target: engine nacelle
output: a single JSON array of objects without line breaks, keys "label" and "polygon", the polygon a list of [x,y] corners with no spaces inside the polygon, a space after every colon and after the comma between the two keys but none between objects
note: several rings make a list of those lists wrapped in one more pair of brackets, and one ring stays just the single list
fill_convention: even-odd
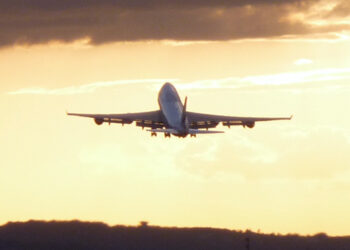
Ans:
[{"label": "engine nacelle", "polygon": [[249,128],[254,128],[255,124],[255,122],[253,121],[251,122],[247,122],[243,123],[243,126],[247,126]]},{"label": "engine nacelle", "polygon": [[103,118],[95,118],[94,120],[97,125],[99,125],[103,124],[104,120]]}]

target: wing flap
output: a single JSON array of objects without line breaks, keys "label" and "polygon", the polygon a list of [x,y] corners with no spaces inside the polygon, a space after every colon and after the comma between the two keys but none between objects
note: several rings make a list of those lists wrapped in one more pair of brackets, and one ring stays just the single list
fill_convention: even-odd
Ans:
[{"label": "wing flap", "polygon": [[190,128],[194,129],[209,128],[214,128],[220,123],[216,121],[193,121],[191,122],[190,123]]},{"label": "wing flap", "polygon": [[105,122],[108,123],[113,123],[130,124],[135,121],[137,126],[143,127],[160,128],[164,127],[164,123],[162,118],[162,114],[160,110],[155,111],[135,113],[113,114],[93,114],[71,113],[67,113],[67,115],[74,116],[93,118],[98,125],[99,125]]},{"label": "wing flap", "polygon": [[187,112],[186,114],[191,128],[213,128],[217,126],[221,121],[223,126],[244,126],[253,127],[256,122],[268,121],[285,120],[291,120],[293,116],[287,117],[246,117],[228,116],[224,116],[207,114],[192,112]]}]

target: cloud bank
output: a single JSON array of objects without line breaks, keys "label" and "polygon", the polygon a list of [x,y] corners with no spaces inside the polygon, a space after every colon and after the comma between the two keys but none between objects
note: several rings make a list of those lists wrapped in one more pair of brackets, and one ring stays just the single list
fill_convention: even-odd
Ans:
[{"label": "cloud bank", "polygon": [[[135,80],[120,80],[112,81],[96,82],[78,86],[70,86],[62,88],[49,89],[41,87],[37,87],[25,88],[14,91],[9,92],[6,94],[15,95],[29,94],[38,95],[64,95],[83,94],[92,93],[101,88],[112,87],[119,85],[133,84],[158,83],[158,84],[163,83],[170,80],[168,79],[137,79]],[[171,79],[174,81],[177,79]]]},{"label": "cloud bank", "polygon": [[331,82],[326,87],[340,87],[331,81],[350,79],[350,68],[327,68],[325,69],[318,69],[306,71],[292,72],[286,72],[277,74],[248,76],[244,77],[230,77],[218,79],[207,79],[190,82],[186,82],[180,79],[148,79],[126,80],[121,80],[91,83],[78,86],[70,86],[62,88],[57,88],[51,89],[40,87],[23,88],[9,92],[6,94],[15,95],[68,95],[92,93],[100,89],[114,87],[119,85],[132,84],[147,84],[156,90],[160,88],[162,84],[169,81],[175,84],[178,89],[192,90],[193,89],[215,89],[224,88],[245,89],[261,87],[280,87],[291,86],[299,84],[307,84],[316,83],[316,84]]},{"label": "cloud bank", "polygon": [[[252,38],[265,38],[333,32],[339,32],[350,29],[348,24],[315,26],[309,23],[305,19],[313,8],[323,0],[234,0],[220,0],[216,1],[202,0],[175,0],[171,1],[159,0],[140,1],[134,0],[125,1],[121,0],[102,0],[98,1],[86,0],[60,0],[13,0],[0,2],[0,46],[11,46],[15,44],[36,44],[54,41],[70,42],[86,38],[94,45],[119,41],[160,40],[193,41],[205,41],[230,40]],[[324,18],[345,17],[343,10],[349,6],[346,1],[341,2],[334,0],[334,6]],[[297,18],[301,16],[305,18]]]}]

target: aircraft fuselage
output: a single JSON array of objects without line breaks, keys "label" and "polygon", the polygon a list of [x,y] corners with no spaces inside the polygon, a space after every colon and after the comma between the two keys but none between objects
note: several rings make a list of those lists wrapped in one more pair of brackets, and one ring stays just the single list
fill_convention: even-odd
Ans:
[{"label": "aircraft fuselage", "polygon": [[187,119],[183,119],[184,107],[178,94],[174,86],[169,83],[165,83],[159,92],[158,99],[159,106],[166,123],[167,128],[175,129],[177,132],[172,134],[181,137],[187,136],[189,127]]}]

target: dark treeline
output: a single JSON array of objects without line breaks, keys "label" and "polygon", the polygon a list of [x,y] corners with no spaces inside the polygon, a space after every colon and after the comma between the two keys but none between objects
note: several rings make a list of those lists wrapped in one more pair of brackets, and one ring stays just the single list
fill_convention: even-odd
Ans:
[{"label": "dark treeline", "polygon": [[250,250],[294,250],[298,249],[313,250],[327,250],[334,249],[341,250],[350,249],[350,237],[330,237],[322,233],[312,236],[261,234],[248,231],[244,232],[210,228],[175,228],[148,226],[145,223],[140,226],[116,226],[110,227],[102,223],[73,221],[63,222],[55,222],[29,221],[27,222],[11,222],[0,227],[0,249],[12,250],[21,249],[146,249],[189,249],[193,250],[198,249],[229,249],[242,250],[247,249],[247,244],[249,240]]}]

